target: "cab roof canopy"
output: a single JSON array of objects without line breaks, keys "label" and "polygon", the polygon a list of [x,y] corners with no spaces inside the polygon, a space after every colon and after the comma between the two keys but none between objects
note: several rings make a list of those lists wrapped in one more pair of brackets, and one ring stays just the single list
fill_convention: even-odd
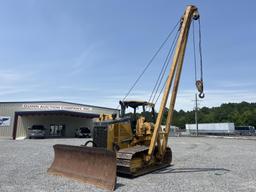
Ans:
[{"label": "cab roof canopy", "polygon": [[146,101],[138,101],[132,100],[130,101],[120,101],[120,105],[122,106],[122,105],[126,107],[136,108],[140,106],[149,106],[154,107],[154,104],[152,103],[150,103]]}]

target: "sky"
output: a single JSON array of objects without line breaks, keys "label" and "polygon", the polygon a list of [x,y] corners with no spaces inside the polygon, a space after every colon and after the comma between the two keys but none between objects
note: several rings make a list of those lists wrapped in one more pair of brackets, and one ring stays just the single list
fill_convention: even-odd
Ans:
[{"label": "sky", "polygon": [[[223,103],[244,101],[251,102],[256,102],[256,32],[255,11],[256,1],[252,0],[235,1],[227,0],[205,1],[157,0],[110,0],[106,1],[102,0],[22,0],[0,0],[0,101],[66,101],[115,108],[144,68],[172,28],[180,19],[187,5],[193,4],[197,6],[200,13],[202,36],[203,68],[204,74],[205,99],[199,102],[200,107],[209,107],[218,106]],[[192,37],[190,32],[175,109],[192,110],[194,106],[195,88]],[[127,99],[148,100],[165,58],[169,43],[154,61],[141,80]]]}]

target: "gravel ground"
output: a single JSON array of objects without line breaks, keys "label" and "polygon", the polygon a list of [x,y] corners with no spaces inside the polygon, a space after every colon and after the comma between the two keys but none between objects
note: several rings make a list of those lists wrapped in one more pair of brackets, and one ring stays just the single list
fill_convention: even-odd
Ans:
[{"label": "gravel ground", "polygon": [[[213,138],[200,137],[196,138],[188,137],[177,137],[175,138],[169,138],[169,143],[173,151],[173,161],[172,166],[166,169],[142,176],[134,179],[118,178],[116,191],[174,191],[200,191],[204,192],[231,191],[246,191],[256,192],[256,140]],[[64,191],[68,192],[73,191],[79,192],[86,191],[103,191],[91,186],[61,177],[51,176],[46,173],[47,169],[51,164],[54,156],[52,145],[57,143],[77,145],[84,143],[85,139],[46,139],[42,140],[24,140],[20,141],[6,140],[0,140],[0,192],[34,191],[45,192],[60,191]]]}]

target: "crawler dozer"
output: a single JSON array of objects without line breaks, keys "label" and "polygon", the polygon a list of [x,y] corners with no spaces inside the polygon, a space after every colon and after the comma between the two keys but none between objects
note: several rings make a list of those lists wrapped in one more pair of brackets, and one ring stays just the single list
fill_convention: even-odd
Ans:
[{"label": "crawler dozer", "polygon": [[[116,183],[116,174],[123,176],[135,177],[169,166],[172,161],[172,153],[171,148],[167,146],[168,137],[172,120],[174,108],[184,57],[191,21],[199,19],[199,14],[197,8],[191,5],[187,7],[185,12],[180,21],[179,33],[171,67],[170,72],[167,78],[160,107],[158,114],[156,114],[153,103],[145,101],[120,101],[121,111],[119,115],[102,115],[97,122],[95,122],[93,134],[93,140],[88,142],[84,145],[80,146],[62,145],[54,145],[55,158],[51,166],[48,170],[48,173],[58,175],[69,177],[87,183],[92,184],[104,189],[114,190]],[[161,124],[171,88],[172,88],[167,119],[165,129],[162,129]],[[196,84],[201,96],[203,93],[203,81],[198,80]],[[137,113],[139,108],[141,108],[142,113]],[[91,142],[92,146],[86,145]],[[130,108],[132,112],[126,110]]]}]

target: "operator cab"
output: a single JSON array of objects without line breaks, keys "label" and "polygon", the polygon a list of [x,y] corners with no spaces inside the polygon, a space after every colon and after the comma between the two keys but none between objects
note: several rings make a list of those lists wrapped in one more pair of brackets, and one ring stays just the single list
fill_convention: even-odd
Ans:
[{"label": "operator cab", "polygon": [[[156,116],[154,108],[154,104],[146,101],[120,101],[121,108],[121,112],[120,116],[121,118],[126,117],[130,117],[132,131],[135,132],[136,128],[137,119],[141,116],[145,117],[145,122],[150,122],[155,123],[156,119]],[[128,112],[129,108],[133,108],[133,112]],[[142,110],[142,112],[141,113],[137,113]]]}]

